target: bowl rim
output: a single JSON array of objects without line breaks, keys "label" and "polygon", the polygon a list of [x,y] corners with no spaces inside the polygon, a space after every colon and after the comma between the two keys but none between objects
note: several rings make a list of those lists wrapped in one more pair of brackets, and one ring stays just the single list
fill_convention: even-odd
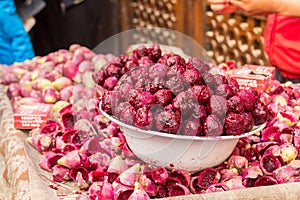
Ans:
[{"label": "bowl rim", "polygon": [[99,107],[99,108],[101,112],[106,118],[120,126],[121,128],[124,127],[131,130],[138,131],[145,134],[152,135],[169,138],[175,139],[190,140],[206,141],[221,140],[230,140],[237,139],[250,136],[260,131],[266,126],[266,122],[260,125],[256,126],[254,126],[251,130],[251,131],[244,133],[240,135],[218,136],[194,136],[180,135],[167,133],[154,131],[152,130],[146,130],[130,125],[127,124],[120,121],[114,117],[108,114],[102,110],[101,105],[102,102],[100,100]]}]

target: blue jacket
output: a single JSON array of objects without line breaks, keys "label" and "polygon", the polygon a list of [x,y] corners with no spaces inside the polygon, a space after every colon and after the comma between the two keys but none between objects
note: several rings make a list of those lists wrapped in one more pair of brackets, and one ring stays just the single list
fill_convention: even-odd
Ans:
[{"label": "blue jacket", "polygon": [[34,57],[34,52],[30,38],[27,32],[25,31],[22,20],[16,11],[15,5],[13,0],[0,0],[0,64],[5,64],[10,65],[14,62],[22,62],[27,59],[30,59]]}]

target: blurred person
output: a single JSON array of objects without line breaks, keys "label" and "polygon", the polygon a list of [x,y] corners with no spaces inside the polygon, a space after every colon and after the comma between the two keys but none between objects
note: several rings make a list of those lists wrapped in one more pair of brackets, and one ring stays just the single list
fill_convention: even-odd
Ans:
[{"label": "blurred person", "polygon": [[24,27],[23,22],[16,10],[16,6],[15,5],[14,0],[0,0],[0,64],[11,65],[15,62],[23,62],[24,60],[33,58],[35,54],[33,48],[29,34],[26,31]]},{"label": "blurred person", "polygon": [[42,11],[35,16],[36,22],[30,33],[36,54],[41,55],[45,55],[51,52],[61,49],[67,49],[72,44],[79,44],[87,47],[91,49],[95,47],[101,42],[116,33],[118,33],[118,24],[114,24],[118,21],[118,16],[115,12],[115,0],[45,0],[46,6]]},{"label": "blurred person", "polygon": [[258,1],[254,0],[207,0],[210,5],[211,9],[217,13],[228,14],[240,10],[249,15],[267,15],[267,21],[264,33],[264,49],[268,55],[270,61],[276,68],[276,79],[281,82],[291,81],[295,83],[300,83],[300,16],[300,0],[262,0]]}]

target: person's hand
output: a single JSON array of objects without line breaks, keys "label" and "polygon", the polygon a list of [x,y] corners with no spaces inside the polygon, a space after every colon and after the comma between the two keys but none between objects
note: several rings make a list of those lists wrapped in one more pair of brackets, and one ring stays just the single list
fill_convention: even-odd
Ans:
[{"label": "person's hand", "polygon": [[217,13],[228,14],[232,13],[239,9],[239,7],[235,5],[231,5],[229,1],[230,0],[207,0],[208,4],[210,4],[211,9],[215,12]]},{"label": "person's hand", "polygon": [[270,0],[261,0],[257,1],[253,0],[229,0],[231,4],[240,8],[246,13],[249,15],[257,15],[264,14],[275,13],[278,11],[276,10],[278,7],[278,1]]}]

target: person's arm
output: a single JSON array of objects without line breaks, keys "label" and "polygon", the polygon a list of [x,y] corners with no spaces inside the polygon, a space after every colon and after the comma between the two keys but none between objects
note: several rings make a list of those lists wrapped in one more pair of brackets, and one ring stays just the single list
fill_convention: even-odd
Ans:
[{"label": "person's arm", "polygon": [[261,0],[257,1],[253,0],[230,0],[230,4],[234,5],[239,7],[248,14],[251,15],[269,14],[273,13],[277,13],[283,15],[289,16],[300,17],[300,1],[298,0]]},{"label": "person's arm", "polygon": [[234,5],[230,4],[229,0],[207,0],[207,2],[210,6],[210,7],[214,12],[218,13],[227,14],[232,13],[239,9],[240,8]]}]

